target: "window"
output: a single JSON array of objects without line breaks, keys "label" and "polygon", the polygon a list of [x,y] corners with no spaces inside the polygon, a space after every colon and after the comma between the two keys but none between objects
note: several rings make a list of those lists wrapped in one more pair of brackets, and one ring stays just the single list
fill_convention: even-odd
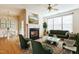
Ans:
[{"label": "window", "polygon": [[[2,20],[0,20],[1,25],[0,26],[1,28],[5,28],[5,19],[3,17]],[[0,17],[0,19],[1,19],[1,18]]]},{"label": "window", "polygon": [[48,19],[48,30],[52,30],[50,29],[55,30],[68,30],[70,32],[74,31],[73,30],[73,25],[72,27],[73,23],[73,15],[71,14],[69,15],[57,17],[50,19]]},{"label": "window", "polygon": [[52,30],[53,28],[53,19],[48,19],[48,30]]},{"label": "window", "polygon": [[17,27],[17,18],[10,16],[0,16],[0,37],[8,35],[7,34],[7,28],[9,28],[9,33],[10,35],[14,35],[15,34],[16,36],[17,32],[17,29],[16,31]]},{"label": "window", "polygon": [[61,26],[62,22],[62,18],[60,17],[56,17],[58,18],[54,18],[54,30],[61,30],[63,28]]},{"label": "window", "polygon": [[72,19],[72,15],[66,15],[68,16],[63,16],[63,30],[69,30],[70,32],[74,31],[72,29],[72,24],[73,26],[72,22],[73,20]]}]

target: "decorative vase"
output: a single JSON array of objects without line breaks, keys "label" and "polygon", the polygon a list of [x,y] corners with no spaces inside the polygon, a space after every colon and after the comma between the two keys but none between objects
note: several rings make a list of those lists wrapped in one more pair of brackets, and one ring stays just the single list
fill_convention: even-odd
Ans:
[{"label": "decorative vase", "polygon": [[43,26],[44,30],[43,35],[46,35],[47,31],[46,28],[47,30],[47,23],[45,22],[44,21]]}]

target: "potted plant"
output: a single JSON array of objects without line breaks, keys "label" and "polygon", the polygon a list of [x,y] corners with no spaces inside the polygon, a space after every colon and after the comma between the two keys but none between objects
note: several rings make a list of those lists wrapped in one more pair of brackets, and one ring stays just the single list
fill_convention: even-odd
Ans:
[{"label": "potted plant", "polygon": [[47,23],[45,22],[43,23],[44,33],[42,34],[46,35],[44,34],[48,31],[46,31],[47,27]]}]

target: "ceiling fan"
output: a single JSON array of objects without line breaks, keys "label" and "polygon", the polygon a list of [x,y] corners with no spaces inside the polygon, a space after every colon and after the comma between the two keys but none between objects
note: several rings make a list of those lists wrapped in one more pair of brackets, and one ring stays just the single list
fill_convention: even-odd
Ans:
[{"label": "ceiling fan", "polygon": [[59,9],[55,8],[58,4],[48,4],[48,8],[47,8],[49,11],[54,10],[55,11]]}]

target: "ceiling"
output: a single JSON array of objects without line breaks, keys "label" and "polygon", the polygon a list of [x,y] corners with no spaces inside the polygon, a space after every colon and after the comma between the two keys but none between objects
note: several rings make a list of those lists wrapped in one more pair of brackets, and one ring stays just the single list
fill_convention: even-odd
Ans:
[{"label": "ceiling", "polygon": [[61,12],[68,11],[74,9],[79,8],[79,4],[58,4],[55,8],[59,9],[57,10],[59,11],[53,11],[53,9],[50,13],[47,8],[48,6],[48,4],[0,4],[0,14],[10,14],[17,15],[23,10],[21,9],[26,9],[27,11],[31,13],[35,13],[40,15],[43,16],[47,16],[51,14],[55,14]]},{"label": "ceiling", "polygon": [[59,4],[56,6],[54,7],[58,9],[57,11],[53,11],[53,9],[50,13],[47,8],[48,8],[48,4],[39,4],[37,5],[26,5],[28,10],[31,12],[34,12],[40,14],[42,16],[47,16],[53,14],[57,14],[58,13],[67,11],[79,8],[79,4]]},{"label": "ceiling", "polygon": [[15,16],[20,15],[20,14],[22,10],[18,9],[14,9],[10,8],[11,9],[4,8],[0,8],[0,15],[8,15]]},{"label": "ceiling", "polygon": [[9,4],[11,5],[7,4],[0,4],[0,15],[9,15],[16,16],[21,14],[25,8],[20,7],[19,9],[19,6],[21,5],[13,5]]}]

